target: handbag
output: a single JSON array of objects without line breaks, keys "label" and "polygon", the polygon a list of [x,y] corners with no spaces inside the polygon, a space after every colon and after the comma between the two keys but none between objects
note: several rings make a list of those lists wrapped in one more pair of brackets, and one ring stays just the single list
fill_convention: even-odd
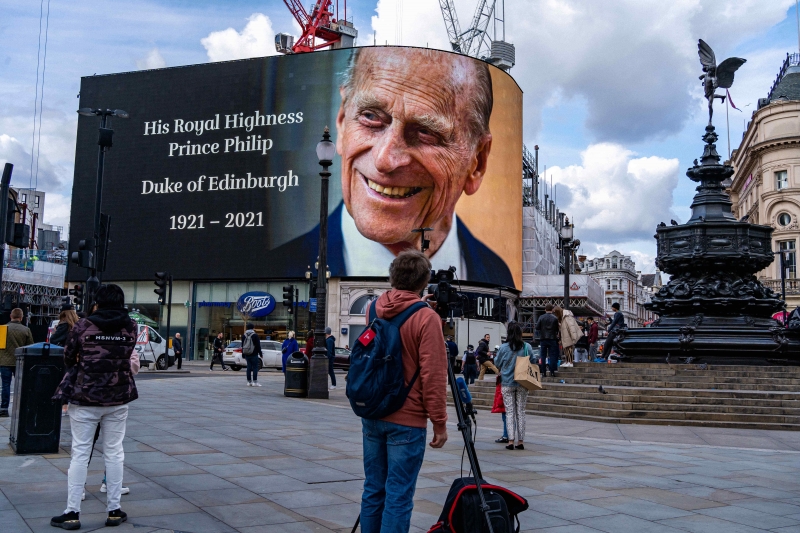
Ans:
[{"label": "handbag", "polygon": [[514,380],[520,385],[529,391],[543,389],[540,379],[540,372],[539,367],[531,362],[528,353],[528,346],[525,342],[524,355],[516,357],[515,367]]}]

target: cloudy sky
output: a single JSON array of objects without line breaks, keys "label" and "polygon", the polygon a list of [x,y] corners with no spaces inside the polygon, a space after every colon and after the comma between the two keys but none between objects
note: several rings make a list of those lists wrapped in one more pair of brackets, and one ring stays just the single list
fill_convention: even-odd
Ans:
[{"label": "cloudy sky", "polygon": [[[524,92],[524,143],[540,146],[540,169],[558,185],[559,205],[574,220],[584,253],[591,256],[615,249],[633,256],[641,270],[652,273],[655,252],[654,229],[660,221],[687,220],[694,188],[683,172],[701,152],[700,136],[707,116],[698,75],[696,40],[703,37],[714,49],[719,61],[732,54],[749,60],[739,71],[731,95],[742,112],[730,111],[730,139],[734,149],[759,97],[765,97],[787,52],[798,51],[795,0],[506,0],[506,39],[516,45],[517,63],[512,72]],[[275,53],[273,39],[275,32],[298,33],[298,26],[280,0],[48,0],[0,0],[0,103],[0,164],[8,160],[16,164],[12,185],[26,188],[31,182],[47,192],[45,222],[68,227],[77,117],[75,111],[81,76],[270,55]],[[437,0],[350,0],[347,13],[360,32],[359,44],[399,44],[450,49]],[[454,0],[463,30],[470,23],[476,0]],[[723,107],[716,115],[720,154],[728,150]],[[41,107],[41,128],[34,137],[34,110],[37,92]],[[40,42],[40,9],[44,14]]]}]

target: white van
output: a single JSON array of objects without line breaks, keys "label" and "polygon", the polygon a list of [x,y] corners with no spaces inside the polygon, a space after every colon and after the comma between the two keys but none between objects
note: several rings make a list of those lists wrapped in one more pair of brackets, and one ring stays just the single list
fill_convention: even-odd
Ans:
[{"label": "white van", "polygon": [[174,353],[170,347],[168,354],[168,360],[164,357],[167,347],[167,341],[155,330],[151,327],[143,324],[137,324],[138,328],[138,334],[135,349],[139,354],[141,367],[153,365],[154,369],[163,370],[167,369],[166,365],[173,366],[175,360]]}]

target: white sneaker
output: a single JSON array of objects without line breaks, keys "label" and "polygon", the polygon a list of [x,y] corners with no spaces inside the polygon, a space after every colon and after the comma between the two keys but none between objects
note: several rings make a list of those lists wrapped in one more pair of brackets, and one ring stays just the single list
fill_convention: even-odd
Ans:
[{"label": "white sneaker", "polygon": [[[125,495],[130,493],[130,491],[129,487],[127,487],[123,486],[122,488],[121,486],[121,495]],[[106,483],[102,483],[100,487],[100,492],[102,493],[106,493],[107,491],[107,487]]]},{"label": "white sneaker", "polygon": [[247,384],[247,386],[252,386],[252,382],[248,381]]},{"label": "white sneaker", "polygon": [[331,390],[336,390],[337,387],[336,386],[332,386],[328,389]]},{"label": "white sneaker", "polygon": [[253,382],[253,386],[260,387],[261,387],[261,384],[257,382]]}]

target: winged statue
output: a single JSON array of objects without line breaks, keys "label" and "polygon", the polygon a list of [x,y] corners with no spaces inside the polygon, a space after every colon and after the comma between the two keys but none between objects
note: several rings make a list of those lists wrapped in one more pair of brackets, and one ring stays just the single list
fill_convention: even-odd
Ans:
[{"label": "winged statue", "polygon": [[698,42],[698,53],[704,74],[698,78],[703,82],[705,96],[708,100],[709,118],[709,126],[712,126],[713,106],[713,102],[716,97],[724,102],[726,96],[715,94],[717,88],[729,89],[732,85],[734,80],[734,74],[746,61],[745,59],[734,57],[726,59],[717,66],[715,55],[710,46],[704,41],[701,38]]}]

